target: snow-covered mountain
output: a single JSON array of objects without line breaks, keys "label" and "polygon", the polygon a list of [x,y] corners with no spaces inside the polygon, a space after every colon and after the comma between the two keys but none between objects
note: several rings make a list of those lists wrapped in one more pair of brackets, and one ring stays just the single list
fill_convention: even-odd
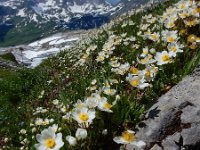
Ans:
[{"label": "snow-covered mountain", "polygon": [[0,0],[0,20],[1,22],[5,22],[12,19],[12,18],[17,17],[26,18],[26,21],[34,21],[38,23],[42,23],[42,22],[51,20],[58,21],[62,20],[66,22],[68,22],[71,18],[76,17],[80,17],[83,15],[89,14],[96,15],[108,15],[120,9],[119,6],[114,6],[106,1],[104,0]]},{"label": "snow-covered mountain", "polygon": [[44,37],[54,33],[61,32],[68,30],[75,29],[89,29],[98,27],[105,23],[109,22],[111,18],[125,12],[130,9],[147,0],[116,0],[120,2],[114,4],[109,0],[0,0],[0,47],[5,46],[15,45],[27,43]]}]

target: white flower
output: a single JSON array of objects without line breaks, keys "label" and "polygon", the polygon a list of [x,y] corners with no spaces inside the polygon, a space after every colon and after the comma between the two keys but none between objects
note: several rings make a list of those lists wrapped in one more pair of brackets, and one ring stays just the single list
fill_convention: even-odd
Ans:
[{"label": "white flower", "polygon": [[180,48],[183,48],[184,46],[177,43],[170,43],[167,48],[168,48],[169,54],[170,56],[175,57],[176,57],[176,55],[179,51],[180,53],[184,51]]},{"label": "white flower", "polygon": [[50,129],[54,132],[56,133],[58,129],[58,124],[54,124],[50,127],[48,128]]},{"label": "white flower", "polygon": [[61,111],[61,112],[65,113],[67,110],[66,106],[62,106]]},{"label": "white flower", "polygon": [[141,71],[140,75],[145,77],[145,79],[149,81],[153,81],[153,79],[158,70],[158,67],[152,66],[148,66],[143,70]]},{"label": "white flower", "polygon": [[106,97],[102,97],[98,92],[94,93],[93,93],[90,95],[99,101],[106,99],[108,99]]},{"label": "white flower", "polygon": [[80,109],[88,106],[83,102],[80,100],[78,100],[74,105],[74,106],[76,109]]},{"label": "white flower", "polygon": [[36,118],[35,123],[35,125],[39,126],[43,124],[43,119],[40,118]]},{"label": "white flower", "polygon": [[59,150],[64,144],[62,140],[62,135],[61,133],[55,134],[55,132],[50,128],[46,129],[45,129],[40,133],[42,134],[38,134],[37,133],[36,138],[39,143],[37,144],[35,144],[35,148],[38,150]]},{"label": "white flower", "polygon": [[77,136],[75,137],[79,140],[84,139],[87,137],[87,130],[82,128],[78,128],[75,135]]},{"label": "white flower", "polygon": [[157,59],[157,65],[160,65],[167,64],[171,61],[170,58],[171,57],[169,53],[167,51],[163,51],[161,52],[157,52],[155,58],[156,61]]},{"label": "white flower", "polygon": [[71,136],[66,136],[66,140],[68,141],[71,146],[75,146],[77,143],[77,141],[75,137]]},{"label": "white flower", "polygon": [[108,134],[108,130],[106,129],[105,128],[102,132],[103,135],[107,135]]},{"label": "white flower", "polygon": [[128,63],[124,63],[126,64],[122,64],[117,68],[112,68],[111,71],[116,73],[117,74],[123,75],[129,70],[130,66],[130,64]]},{"label": "white flower", "polygon": [[90,96],[91,97],[87,97],[87,99],[85,101],[86,105],[90,108],[95,108],[98,104],[98,99],[96,97]]},{"label": "white flower", "polygon": [[59,100],[55,99],[54,101],[53,99],[53,104],[56,105],[60,104],[59,103]]},{"label": "white flower", "polygon": [[137,139],[135,136],[135,132],[131,130],[126,130],[128,131],[124,131],[121,136],[116,137],[113,139],[116,143],[121,144],[130,144],[136,146],[136,147],[141,149],[145,147],[146,146],[145,142],[138,140]]},{"label": "white flower", "polygon": [[188,1],[183,0],[179,1],[176,5],[176,7],[180,10],[184,10],[189,8],[190,4],[190,2]]},{"label": "white flower", "polygon": [[175,20],[173,19],[169,19],[165,21],[165,27],[169,29],[174,27],[175,25]]},{"label": "white flower", "polygon": [[160,38],[160,34],[158,33],[155,33],[147,35],[148,38],[153,41],[156,42],[156,41],[159,42]]},{"label": "white flower", "polygon": [[120,62],[119,64],[118,60],[112,60],[114,61],[110,61],[109,63],[112,67],[116,68],[120,66]]},{"label": "white flower", "polygon": [[97,80],[95,79],[91,81],[91,85],[95,85],[97,82]]},{"label": "white flower", "polygon": [[87,108],[82,108],[80,109],[75,109],[75,110],[72,114],[74,120],[75,120],[79,123],[92,123],[92,122],[95,117],[95,110],[90,110]]},{"label": "white flower", "polygon": [[143,53],[139,56],[144,57],[149,53],[149,51],[148,47],[144,47],[146,48],[143,48]]},{"label": "white flower", "polygon": [[51,121],[47,118],[45,118],[43,122],[43,125],[48,125],[50,122]]},{"label": "white flower", "polygon": [[32,131],[31,129],[32,133],[33,133],[37,131],[38,130],[34,127],[33,129],[32,127]]},{"label": "white flower", "polygon": [[154,60],[152,55],[150,54],[148,54],[145,58],[141,59],[137,58],[137,62],[141,64],[145,64],[145,65],[154,63],[157,61],[155,60]]},{"label": "white flower", "polygon": [[97,62],[103,62],[106,56],[105,52],[103,51],[99,52],[99,53],[96,59]]},{"label": "white flower", "polygon": [[19,133],[22,134],[26,134],[26,130],[25,129],[21,129]]},{"label": "white flower", "polygon": [[107,95],[111,95],[111,96],[115,95],[116,91],[115,89],[110,89],[110,87],[106,87],[103,89],[103,93]]},{"label": "white flower", "polygon": [[149,83],[145,83],[146,81],[143,76],[133,76],[132,74],[128,74],[128,76],[126,78],[127,82],[128,80],[130,84],[134,87],[141,89],[143,89],[149,86]]},{"label": "white flower", "polygon": [[172,31],[164,30],[166,31],[162,31],[162,34],[163,38],[162,36],[163,41],[170,43],[176,42],[179,38],[177,32],[178,31]]},{"label": "white flower", "polygon": [[99,102],[98,108],[103,111],[108,112],[112,112],[111,107],[112,109],[112,105],[107,102],[107,100],[103,100]]}]

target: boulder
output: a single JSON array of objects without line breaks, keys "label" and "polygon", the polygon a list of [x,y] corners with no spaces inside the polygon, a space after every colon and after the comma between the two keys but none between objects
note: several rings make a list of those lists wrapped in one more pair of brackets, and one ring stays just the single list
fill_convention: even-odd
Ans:
[{"label": "boulder", "polygon": [[[175,86],[169,91],[158,99],[157,103],[154,104],[147,112],[145,116],[145,120],[143,122],[146,126],[138,128],[138,131],[136,135],[138,139],[143,140],[147,145],[145,150],[179,150],[183,149],[190,150],[199,150],[200,148],[200,88],[200,64],[194,71],[191,75],[185,77],[179,84]],[[133,150],[133,147],[129,146],[128,150]]]}]

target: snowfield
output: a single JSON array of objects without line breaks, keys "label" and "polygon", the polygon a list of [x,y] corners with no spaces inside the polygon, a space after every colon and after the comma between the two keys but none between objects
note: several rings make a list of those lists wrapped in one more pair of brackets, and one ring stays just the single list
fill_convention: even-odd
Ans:
[{"label": "snowfield", "polygon": [[33,68],[39,65],[43,60],[55,55],[59,52],[65,50],[69,48],[84,35],[88,32],[87,31],[81,30],[80,31],[76,31],[65,33],[59,33],[31,43],[27,45],[21,45],[13,47],[1,48],[0,49],[0,55],[7,53],[12,53],[15,57],[16,61],[20,64],[22,64],[28,67],[29,68]]}]

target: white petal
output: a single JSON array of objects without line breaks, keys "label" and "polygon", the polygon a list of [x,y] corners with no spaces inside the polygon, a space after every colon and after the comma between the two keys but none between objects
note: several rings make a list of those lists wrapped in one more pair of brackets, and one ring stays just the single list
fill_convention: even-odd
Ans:
[{"label": "white petal", "polygon": [[38,150],[45,150],[47,148],[43,145],[39,144],[35,144],[34,147]]},{"label": "white petal", "polygon": [[146,143],[142,141],[135,141],[129,144],[137,146],[139,148],[144,148],[146,145]]},{"label": "white petal", "polygon": [[119,136],[117,137],[116,137],[113,139],[116,143],[121,144],[127,144],[129,143],[125,141]]},{"label": "white petal", "polygon": [[42,143],[43,139],[44,140],[39,133],[38,135],[37,133],[36,138],[39,143]]},{"label": "white petal", "polygon": [[149,83],[144,83],[138,86],[140,89],[143,89],[149,86]]}]

